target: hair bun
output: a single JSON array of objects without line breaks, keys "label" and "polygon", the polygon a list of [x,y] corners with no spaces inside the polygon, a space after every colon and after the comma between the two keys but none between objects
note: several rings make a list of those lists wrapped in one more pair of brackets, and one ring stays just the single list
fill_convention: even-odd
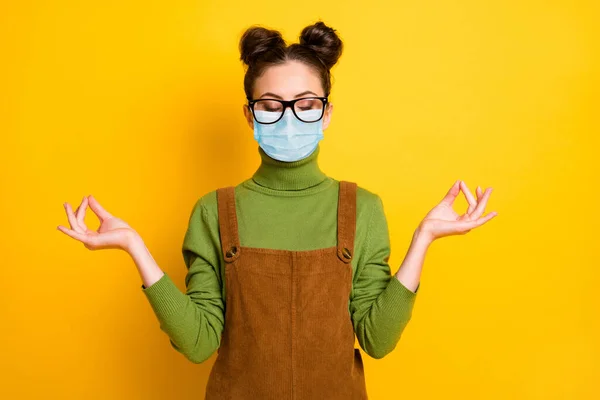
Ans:
[{"label": "hair bun", "polygon": [[336,30],[326,25],[321,21],[319,21],[314,24],[306,27],[302,31],[300,37],[300,44],[313,50],[323,62],[328,69],[330,69],[336,64],[342,53],[343,47],[342,41],[335,32]]},{"label": "hair bun", "polygon": [[245,31],[240,40],[239,46],[240,54],[240,60],[242,61],[247,65],[252,65],[262,54],[279,49],[285,49],[286,44],[280,32],[276,30],[273,30],[258,26],[252,26]]}]

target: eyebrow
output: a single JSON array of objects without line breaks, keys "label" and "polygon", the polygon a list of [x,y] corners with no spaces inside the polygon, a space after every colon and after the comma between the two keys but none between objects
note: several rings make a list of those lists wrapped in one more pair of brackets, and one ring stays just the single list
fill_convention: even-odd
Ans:
[{"label": "eyebrow", "polygon": [[[280,96],[274,93],[270,92],[265,92],[267,93],[262,94],[259,98],[266,96],[277,98],[282,100],[284,99]],[[295,98],[298,98],[308,94],[311,94],[317,97],[319,97],[317,94],[309,90],[308,90],[306,91],[305,91],[296,95]]]}]

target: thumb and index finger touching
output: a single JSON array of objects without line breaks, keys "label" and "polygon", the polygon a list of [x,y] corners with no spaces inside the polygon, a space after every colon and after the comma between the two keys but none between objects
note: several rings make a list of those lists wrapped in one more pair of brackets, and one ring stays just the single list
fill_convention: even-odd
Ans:
[{"label": "thumb and index finger touching", "polygon": [[112,215],[102,207],[98,201],[91,195],[84,197],[80,205],[74,213],[72,210],[69,203],[65,203],[65,206],[71,227],[70,229],[61,225],[58,226],[57,229],[70,236],[82,242],[87,243],[90,239],[85,232],[87,228],[84,223],[83,220],[87,206],[94,212],[101,222],[110,218],[112,218]]},{"label": "thumb and index finger touching", "polygon": [[462,190],[464,194],[469,205],[469,208],[467,213],[471,213],[484,198],[487,194],[487,198],[491,192],[491,187],[483,191],[477,186],[477,200],[473,195],[467,187],[465,182],[461,180],[457,180],[449,190],[441,201],[441,203],[445,203],[452,206],[454,202],[461,191]]},{"label": "thumb and index finger touching", "polygon": [[461,180],[457,180],[449,190],[441,201],[441,203],[445,203],[451,207],[462,189],[469,206],[465,216],[473,214],[476,218],[470,221],[466,217],[463,223],[463,229],[471,229],[486,222],[497,214],[495,211],[481,218],[484,209],[491,194],[492,188],[488,188],[484,191],[478,187],[476,191],[477,200],[469,190],[465,182]]},{"label": "thumb and index finger touching", "polygon": [[84,197],[79,207],[78,206],[74,213],[78,222],[80,226],[85,227],[84,220],[86,208],[89,206],[92,210],[101,221],[108,219],[112,217],[112,215],[104,209],[96,199],[91,195]]}]

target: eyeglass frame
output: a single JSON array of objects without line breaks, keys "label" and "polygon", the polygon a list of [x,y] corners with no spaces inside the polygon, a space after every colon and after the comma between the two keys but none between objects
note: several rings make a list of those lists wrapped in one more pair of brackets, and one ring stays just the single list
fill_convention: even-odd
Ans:
[{"label": "eyeglass frame", "polygon": [[[292,100],[284,100],[268,98],[254,99],[247,98],[249,104],[247,104],[251,111],[253,116],[257,123],[265,125],[269,124],[273,124],[277,122],[282,119],[285,112],[288,107],[291,109],[295,117],[300,121],[306,123],[313,123],[317,122],[321,120],[325,114],[325,108],[328,103],[328,96],[323,97],[319,96],[313,96],[309,97],[305,97]],[[283,110],[280,116],[277,120],[270,122],[260,122],[256,117],[254,110],[254,104],[257,102],[263,100],[277,101],[283,104]],[[301,100],[306,100],[309,99],[318,99],[322,100],[323,104],[322,112],[321,116],[318,120],[307,122],[299,118],[295,111],[295,103]]]}]

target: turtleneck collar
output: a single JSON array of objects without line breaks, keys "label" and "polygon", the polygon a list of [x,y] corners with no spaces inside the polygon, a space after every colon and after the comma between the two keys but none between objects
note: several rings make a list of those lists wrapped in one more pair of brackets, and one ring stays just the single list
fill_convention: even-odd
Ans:
[{"label": "turtleneck collar", "polygon": [[320,144],[318,144],[315,150],[310,155],[303,159],[292,162],[285,162],[274,159],[266,154],[262,148],[258,145],[258,149],[261,159],[261,164],[253,175],[252,180],[261,186],[276,190],[299,190],[308,188],[316,185],[327,179],[327,175],[320,170],[318,163],[318,155],[320,151]]}]

